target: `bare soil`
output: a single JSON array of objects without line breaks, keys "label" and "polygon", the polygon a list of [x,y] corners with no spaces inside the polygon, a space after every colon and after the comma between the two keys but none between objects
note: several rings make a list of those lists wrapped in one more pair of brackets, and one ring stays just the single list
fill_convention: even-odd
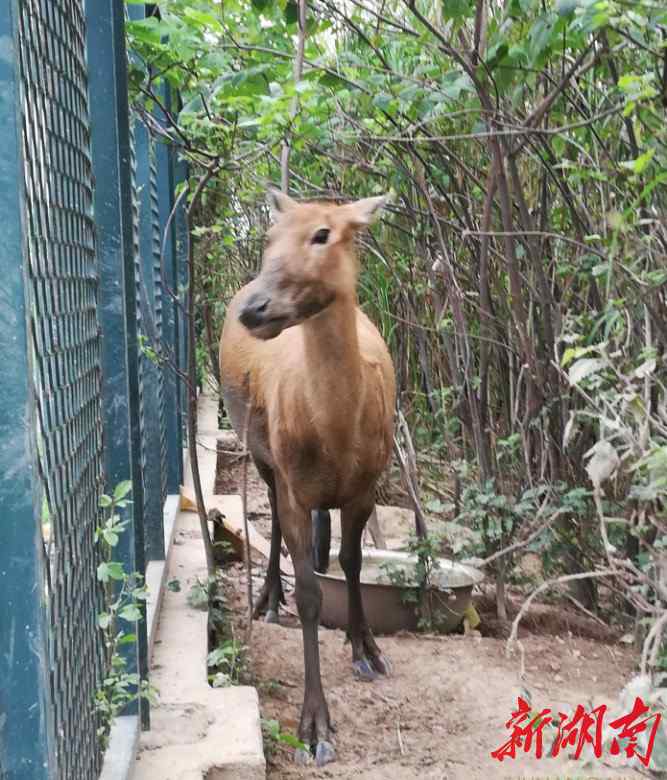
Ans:
[{"label": "bare soil", "polygon": [[[520,651],[506,657],[506,643],[495,626],[496,636],[403,634],[378,638],[380,645],[393,664],[393,676],[370,683],[356,682],[351,673],[351,651],[342,632],[320,628],[320,651],[323,683],[336,732],[334,736],[337,760],[323,768],[295,766],[292,748],[271,741],[267,742],[268,778],[323,778],[379,780],[481,780],[485,778],[609,777],[640,778],[636,759],[632,766],[612,767],[612,758],[570,760],[564,751],[556,760],[518,751],[516,760],[507,759],[501,764],[489,754],[508,740],[509,732],[505,726],[517,704],[517,696],[530,697],[533,708],[572,713],[579,703],[589,711],[600,703],[606,703],[615,717],[621,714],[616,701],[619,692],[634,672],[635,655],[632,648],[617,642],[613,632],[563,606],[538,606],[535,619],[527,621],[520,634],[525,666],[525,679],[520,679]],[[303,661],[301,633],[292,591],[287,582],[287,610],[281,613],[281,626],[254,621],[249,656],[250,675],[259,692],[263,718],[277,720],[282,731],[296,734],[303,693]],[[240,493],[241,466],[231,434],[220,445],[216,492]],[[224,573],[235,630],[241,633],[247,612],[246,577],[242,563],[231,564]],[[264,484],[251,466],[248,483],[249,520],[268,538],[271,520]],[[261,585],[263,572],[256,561],[252,582],[256,594]],[[482,626],[492,621],[481,608]],[[544,747],[548,754],[554,731]],[[478,607],[489,601],[481,598]]]}]

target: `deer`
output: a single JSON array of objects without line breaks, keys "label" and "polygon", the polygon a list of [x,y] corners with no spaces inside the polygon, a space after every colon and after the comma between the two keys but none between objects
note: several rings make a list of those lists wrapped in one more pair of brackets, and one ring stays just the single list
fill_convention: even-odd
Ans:
[{"label": "deer", "polygon": [[358,306],[357,289],[359,265],[355,248],[355,237],[376,218],[387,202],[387,196],[371,197],[344,204],[296,201],[282,192],[269,191],[272,224],[267,232],[260,273],[236,294],[228,306],[220,342],[220,370],[223,398],[234,429],[243,439],[267,487],[272,519],[270,552],[265,582],[255,607],[255,617],[266,607],[266,621],[276,622],[283,595],[280,573],[280,554],[283,537],[294,565],[296,603],[302,629],[304,660],[304,696],[297,736],[306,747],[296,751],[295,760],[302,764],[314,758],[318,767],[335,760],[331,720],[321,680],[318,633],[322,595],[313,564],[326,569],[329,553],[328,509],[341,509],[341,542],[338,558],[346,579],[348,598],[348,634],[352,651],[352,672],[358,679],[371,681],[391,673],[391,663],[377,645],[365,617],[360,588],[363,530],[375,507],[375,486],[392,453],[396,388],[393,363],[382,335]]}]

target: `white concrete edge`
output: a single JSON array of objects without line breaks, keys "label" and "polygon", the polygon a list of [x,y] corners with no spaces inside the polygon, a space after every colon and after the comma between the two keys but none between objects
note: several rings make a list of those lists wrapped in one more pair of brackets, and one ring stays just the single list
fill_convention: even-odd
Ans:
[{"label": "white concrete edge", "polygon": [[[165,560],[149,562],[146,567],[145,581],[149,593],[146,606],[147,619],[149,660],[152,655],[165,583],[164,581],[167,570],[167,564],[171,551],[176,518],[180,504],[180,495],[169,495],[164,503],[163,518],[165,549]],[[118,716],[112,726],[99,780],[126,780],[130,777],[138,748],[140,732],[140,721],[137,715]]]},{"label": "white concrete edge", "polygon": [[99,780],[126,780],[130,775],[137,751],[140,731],[139,717],[135,715],[119,716],[111,729],[109,743],[104,756],[104,760]]},{"label": "white concrete edge", "polygon": [[168,562],[171,550],[176,517],[179,511],[180,495],[168,495],[164,505],[163,515],[165,560],[150,561],[147,565],[145,579],[148,592],[148,597],[146,607],[147,616],[148,650],[149,660],[152,656],[154,642],[157,630],[158,621],[164,590],[166,574],[168,567]]}]

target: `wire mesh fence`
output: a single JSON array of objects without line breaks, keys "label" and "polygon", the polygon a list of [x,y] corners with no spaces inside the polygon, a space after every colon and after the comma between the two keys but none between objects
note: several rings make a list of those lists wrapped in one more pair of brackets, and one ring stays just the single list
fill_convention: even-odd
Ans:
[{"label": "wire mesh fence", "polygon": [[85,56],[85,18],[82,4],[31,0],[23,4],[19,30],[25,183],[27,290],[33,392],[37,403],[35,424],[38,470],[43,491],[43,521],[48,530],[49,546],[47,588],[50,685],[55,727],[56,774],[60,777],[94,777],[101,763],[95,728],[79,727],[96,722],[94,694],[102,674],[102,652],[96,620],[99,604],[94,533],[103,478],[100,344],[97,314],[97,275],[92,207],[92,183]]},{"label": "wire mesh fence", "polygon": [[[7,235],[0,247],[0,321],[5,335],[0,344],[0,394],[0,504],[3,508],[0,561],[0,779],[87,780],[98,777],[102,763],[95,696],[105,672],[103,637],[96,623],[102,598],[97,578],[98,554],[95,541],[100,496],[124,478],[132,480],[135,502],[127,512],[128,536],[119,550],[127,569],[143,572],[146,561],[164,557],[163,512],[168,490],[177,491],[181,471],[172,464],[182,453],[181,429],[168,418],[165,395],[177,396],[175,378],[161,356],[169,354],[181,366],[183,325],[177,308],[163,290],[164,264],[175,289],[184,247],[181,239],[160,243],[166,215],[171,210],[176,173],[172,152],[158,154],[144,127],[133,127],[128,107],[122,2],[88,3],[83,0],[10,0],[8,13],[0,21],[3,56],[0,65],[0,101],[6,121],[0,131],[0,217]],[[146,670],[146,628],[125,649],[129,669]]]}]

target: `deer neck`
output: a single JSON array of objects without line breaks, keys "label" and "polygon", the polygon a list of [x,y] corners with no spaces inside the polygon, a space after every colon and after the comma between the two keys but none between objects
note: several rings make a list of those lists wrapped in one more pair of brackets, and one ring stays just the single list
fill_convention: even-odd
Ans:
[{"label": "deer neck", "polygon": [[[325,311],[303,323],[306,372],[305,387],[311,407],[317,410],[317,424],[323,428],[343,428],[349,435],[354,433],[360,412],[362,391],[362,375],[357,328],[356,295],[338,297]],[[327,430],[325,434],[336,438],[335,431]]]}]

